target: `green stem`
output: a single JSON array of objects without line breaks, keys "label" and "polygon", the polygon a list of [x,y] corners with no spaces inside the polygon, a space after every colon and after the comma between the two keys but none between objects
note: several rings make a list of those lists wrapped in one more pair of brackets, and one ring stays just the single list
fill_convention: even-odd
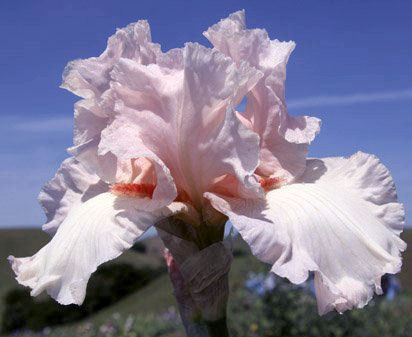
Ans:
[{"label": "green stem", "polygon": [[206,324],[208,327],[209,336],[212,337],[229,337],[229,333],[228,331],[226,317],[224,317],[219,320],[214,322],[207,322]]},{"label": "green stem", "polygon": [[[182,249],[179,247],[179,243],[191,242],[185,239],[187,233],[191,234],[190,230],[185,230],[185,222],[170,222],[158,225],[164,242],[168,249],[165,253],[165,258],[168,268],[170,278],[172,283],[182,322],[185,328],[187,337],[229,337],[226,321],[226,309],[229,289],[228,280],[228,274],[233,258],[228,242],[222,242],[223,236],[223,227],[202,226],[196,229],[196,234],[193,242],[197,245],[197,249],[190,248],[187,256],[183,259]],[[182,234],[174,240],[169,239],[167,235],[173,235],[172,229]],[[173,251],[181,260],[179,267],[174,257]]]}]

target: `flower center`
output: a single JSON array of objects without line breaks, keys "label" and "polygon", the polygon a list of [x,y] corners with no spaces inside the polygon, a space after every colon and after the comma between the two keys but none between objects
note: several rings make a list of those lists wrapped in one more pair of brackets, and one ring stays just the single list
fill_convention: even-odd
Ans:
[{"label": "flower center", "polygon": [[267,192],[274,189],[278,188],[282,185],[283,181],[281,178],[275,178],[277,177],[269,178],[261,178],[263,177],[259,178],[259,183],[266,193]]}]

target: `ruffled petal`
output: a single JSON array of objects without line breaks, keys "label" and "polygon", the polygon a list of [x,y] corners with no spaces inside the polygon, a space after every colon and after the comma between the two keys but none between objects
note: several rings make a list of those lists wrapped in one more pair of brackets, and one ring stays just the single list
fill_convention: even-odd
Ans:
[{"label": "ruffled petal", "polygon": [[99,57],[94,57],[82,60],[75,60],[69,63],[66,67],[63,74],[63,81],[61,87],[66,89],[83,98],[92,98],[101,96],[109,87],[110,77],[110,72],[117,61],[121,58],[129,58],[143,64],[147,64],[155,62],[157,55],[161,54],[160,45],[151,42],[151,36],[149,24],[144,19],[135,23],[131,23],[127,27],[120,29],[112,36],[108,39],[107,48]]},{"label": "ruffled petal", "polygon": [[[146,198],[136,200],[140,208],[148,211],[166,206],[176,199],[177,193],[176,187],[169,169],[156,154],[149,150],[144,143],[143,145],[140,139],[129,139],[126,148],[122,146],[126,144],[115,137],[106,137],[100,142],[100,134],[86,143],[70,148],[69,151],[89,172],[93,172],[103,181],[109,184],[124,183],[140,183],[143,181],[136,180],[136,172],[142,169],[140,159],[147,159],[153,163],[155,180],[156,180],[152,197]],[[123,134],[129,133],[127,126],[122,126],[122,129],[116,130]],[[111,130],[109,129],[106,134]]]},{"label": "ruffled petal", "polygon": [[103,131],[100,147],[118,156],[125,150],[141,143],[160,158],[170,170],[179,190],[184,190],[196,206],[200,205],[203,192],[207,190],[214,179],[225,174],[233,174],[243,183],[256,168],[258,159],[258,137],[241,124],[236,117],[232,108],[260,77],[261,73],[243,63],[238,68],[231,60],[215,50],[208,49],[197,44],[187,44],[182,50],[175,50],[163,56],[163,66],[153,64],[145,66],[122,58],[111,73],[114,80],[112,87],[118,98],[115,108],[116,117],[109,127]]},{"label": "ruffled petal", "polygon": [[401,266],[400,252],[406,248],[406,244],[399,238],[404,222],[404,211],[402,205],[397,202],[395,187],[389,172],[376,157],[362,153],[358,153],[348,158],[308,159],[306,171],[297,184],[292,184],[268,192],[265,200],[249,200],[223,199],[213,195],[208,195],[214,207],[228,216],[258,258],[273,265],[272,271],[297,283],[305,281],[310,271],[314,271],[319,314],[324,314],[334,308],[340,312],[356,307],[363,307],[372,297],[374,292],[381,293],[380,278],[384,273],[397,273]]},{"label": "ruffled petal", "polygon": [[74,158],[67,158],[61,165],[54,178],[43,187],[38,198],[41,205],[45,212],[47,220],[42,229],[51,234],[54,234],[59,226],[66,217],[71,207],[81,202],[84,202],[98,194],[108,191],[108,185],[100,180],[98,176],[86,170],[84,166]]},{"label": "ruffled petal", "polygon": [[[156,180],[156,184],[151,199],[146,198],[138,200],[140,209],[150,211],[170,204],[177,197],[177,190],[170,172],[168,168],[158,156],[146,147],[146,145],[141,143],[141,140],[134,137],[130,129],[133,125],[123,125],[118,130],[123,134],[122,138],[117,138],[115,133],[109,133],[112,129],[108,128],[103,135],[102,141],[99,145],[99,158],[107,158],[106,161],[109,162],[111,157],[113,161],[127,162],[131,162],[132,171],[144,169],[143,166],[139,167],[136,165],[145,165],[135,159],[144,158],[150,160],[154,168]],[[126,135],[130,135],[130,137],[124,137]]]},{"label": "ruffled petal", "polygon": [[127,180],[130,176],[131,166],[130,160],[123,161],[110,154],[101,157],[98,153],[98,147],[101,133],[108,125],[113,117],[115,100],[110,85],[112,79],[110,74],[116,64],[122,59],[130,59],[139,64],[146,64],[155,63],[158,57],[163,62],[164,58],[159,45],[151,42],[150,28],[147,21],[141,20],[117,31],[108,41],[106,50],[99,56],[83,60],[76,60],[69,63],[64,71],[62,87],[84,98],[75,104],[74,145],[68,152],[76,157],[88,170],[95,173],[103,180],[110,183]]},{"label": "ruffled petal", "polygon": [[121,160],[111,153],[104,154],[99,154],[98,148],[100,141],[100,134],[77,146],[73,146],[68,149],[68,153],[74,157],[89,171],[94,173],[107,183],[114,183],[128,180],[132,174],[132,167],[130,159],[125,160]]},{"label": "ruffled petal", "polygon": [[[236,176],[243,183],[257,164],[257,136],[238,122],[232,110],[225,111],[235,105],[255,84],[263,74],[246,64],[238,66],[218,52],[191,43],[182,49],[175,49],[162,54],[159,45],[151,43],[150,30],[146,21],[141,21],[119,30],[109,39],[106,51],[99,57],[75,61],[69,64],[63,76],[63,87],[85,98],[75,105],[75,115],[74,146],[68,151],[90,171],[96,173],[104,182],[115,183],[126,181],[133,170],[130,161],[138,158],[120,157],[111,150],[107,142],[101,144],[101,135],[103,131],[113,139],[116,123],[129,111],[136,111],[134,119],[139,125],[134,125],[138,138],[136,147],[142,149],[156,163],[157,177],[169,176],[169,168],[180,189],[191,195],[194,203],[199,204],[201,194],[211,181],[220,175],[229,174]],[[123,126],[116,131],[120,139],[125,137]],[[216,153],[222,153],[221,158],[216,159]],[[172,185],[169,178],[169,193]],[[256,188],[253,181],[249,184]],[[113,129],[107,131],[108,125]]]},{"label": "ruffled petal", "polygon": [[99,265],[117,257],[126,249],[130,248],[146,229],[161,219],[186,210],[186,206],[181,203],[174,203],[166,207],[150,212],[139,210],[135,207],[135,198],[119,197],[109,192],[98,195],[82,203],[72,207],[65,219],[50,242],[32,257],[16,258],[10,255],[9,260],[20,284],[32,288],[31,295],[36,296],[44,290],[60,303],[65,305],[74,303],[80,305],[85,297],[87,283],[91,275]]},{"label": "ruffled petal", "polygon": [[85,143],[96,137],[99,137],[102,130],[108,125],[113,114],[115,100],[112,96],[112,92],[108,89],[102,96],[97,99],[84,99],[75,103],[74,110],[74,135],[73,139],[74,147]]},{"label": "ruffled petal", "polygon": [[281,42],[277,40],[270,40],[266,31],[261,29],[250,30],[245,28],[245,16],[244,11],[238,11],[208,29],[204,34],[218,50],[229,56],[238,64],[245,61],[260,71],[265,75],[247,95],[247,104],[244,112],[239,112],[242,121],[253,130],[258,133],[261,138],[261,153],[258,173],[270,177],[277,177],[289,182],[304,171],[308,145],[319,131],[320,127],[320,119],[304,116],[296,117],[288,116],[286,105],[284,84],[286,77],[286,65],[289,57],[295,46],[294,42]]}]

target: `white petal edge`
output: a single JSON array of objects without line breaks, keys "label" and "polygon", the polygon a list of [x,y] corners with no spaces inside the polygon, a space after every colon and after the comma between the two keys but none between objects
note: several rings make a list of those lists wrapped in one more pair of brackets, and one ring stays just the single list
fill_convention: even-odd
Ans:
[{"label": "white petal edge", "polygon": [[81,202],[81,200],[85,201],[96,195],[108,191],[108,185],[102,182],[98,176],[87,171],[85,167],[74,158],[69,158],[63,161],[63,162],[53,178],[44,186],[39,194],[38,199],[46,215],[47,220],[42,229],[50,234],[54,234],[67,215],[71,207],[76,204]]},{"label": "white petal edge", "polygon": [[324,314],[334,309],[340,312],[356,307],[360,308],[366,305],[372,297],[374,292],[381,293],[380,280],[385,273],[398,273],[402,264],[400,254],[407,246],[399,237],[404,221],[404,211],[402,205],[397,202],[395,187],[389,172],[376,157],[359,152],[349,158],[308,159],[307,169],[298,183],[285,186],[267,193],[266,200],[225,200],[215,195],[207,195],[215,208],[227,215],[257,257],[266,262],[272,264],[272,271],[298,284],[306,280],[310,271],[314,271],[319,314]]},{"label": "white petal edge", "polygon": [[34,255],[30,257],[18,258],[12,256],[8,258],[18,282],[23,285],[32,288],[31,295],[36,296],[45,291],[61,304],[66,305],[74,303],[79,305],[85,300],[87,281],[100,264],[118,257],[123,251],[131,247],[138,238],[152,225],[164,218],[180,212],[187,211],[187,206],[182,203],[174,203],[150,213],[135,209],[135,198],[118,197],[110,193],[106,192],[72,208],[50,242]]}]

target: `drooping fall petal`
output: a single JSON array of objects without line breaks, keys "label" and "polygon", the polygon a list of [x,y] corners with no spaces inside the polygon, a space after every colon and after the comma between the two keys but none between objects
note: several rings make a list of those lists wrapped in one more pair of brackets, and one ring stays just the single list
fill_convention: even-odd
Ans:
[{"label": "drooping fall petal", "polygon": [[74,158],[67,158],[61,165],[54,178],[43,187],[38,198],[41,205],[46,214],[47,220],[42,228],[50,234],[54,234],[67,215],[71,207],[79,203],[84,202],[100,193],[108,192],[109,186],[101,181],[98,176],[87,171],[83,165]]},{"label": "drooping fall petal", "polygon": [[84,202],[73,205],[51,241],[32,257],[16,258],[10,255],[9,260],[20,284],[32,288],[31,295],[36,296],[46,290],[48,294],[62,304],[81,304],[85,297],[87,283],[91,275],[99,265],[117,257],[125,250],[131,247],[146,229],[161,219],[186,210],[186,206],[181,203],[175,203],[155,211],[147,212],[136,209],[135,198],[120,197],[106,191]]},{"label": "drooping fall petal", "polygon": [[305,116],[297,117],[289,116],[287,112],[284,84],[286,77],[286,65],[289,57],[295,46],[294,42],[281,42],[277,40],[270,40],[265,30],[259,29],[250,30],[245,28],[245,16],[244,11],[238,11],[208,29],[204,34],[218,50],[229,56],[238,64],[245,61],[261,71],[264,75],[253,89],[247,94],[247,103],[245,112],[239,112],[240,119],[260,136],[260,164],[257,172],[262,176],[280,178],[287,182],[298,176],[304,171],[308,145],[319,131],[320,125],[319,119]]},{"label": "drooping fall petal", "polygon": [[101,155],[110,152],[122,159],[124,151],[133,152],[142,144],[155,154],[170,170],[178,189],[186,192],[194,204],[200,206],[203,192],[207,190],[214,179],[225,174],[233,174],[243,183],[247,183],[248,176],[256,169],[258,157],[258,137],[241,124],[234,114],[232,106],[240,101],[241,97],[252,87],[261,76],[260,72],[244,63],[238,66],[218,51],[209,49],[196,44],[186,44],[182,50],[174,50],[164,55],[161,64],[142,65],[131,60],[121,59],[111,73],[113,80],[112,87],[117,97],[115,108],[116,115],[109,127],[102,132],[102,140],[99,146]]},{"label": "drooping fall petal", "polygon": [[273,265],[272,271],[297,283],[305,281],[310,271],[314,270],[319,313],[323,314],[335,308],[341,312],[354,307],[363,307],[371,298],[374,291],[380,293],[380,277],[386,273],[396,273],[400,270],[401,262],[400,252],[407,246],[399,237],[404,221],[404,211],[402,205],[397,202],[395,187],[388,170],[373,156],[362,153],[358,153],[348,158],[309,159],[306,170],[298,183],[285,186],[268,192],[265,200],[254,200],[224,199],[215,195],[207,194],[215,208],[226,214],[251,248],[253,253],[262,260]]}]

